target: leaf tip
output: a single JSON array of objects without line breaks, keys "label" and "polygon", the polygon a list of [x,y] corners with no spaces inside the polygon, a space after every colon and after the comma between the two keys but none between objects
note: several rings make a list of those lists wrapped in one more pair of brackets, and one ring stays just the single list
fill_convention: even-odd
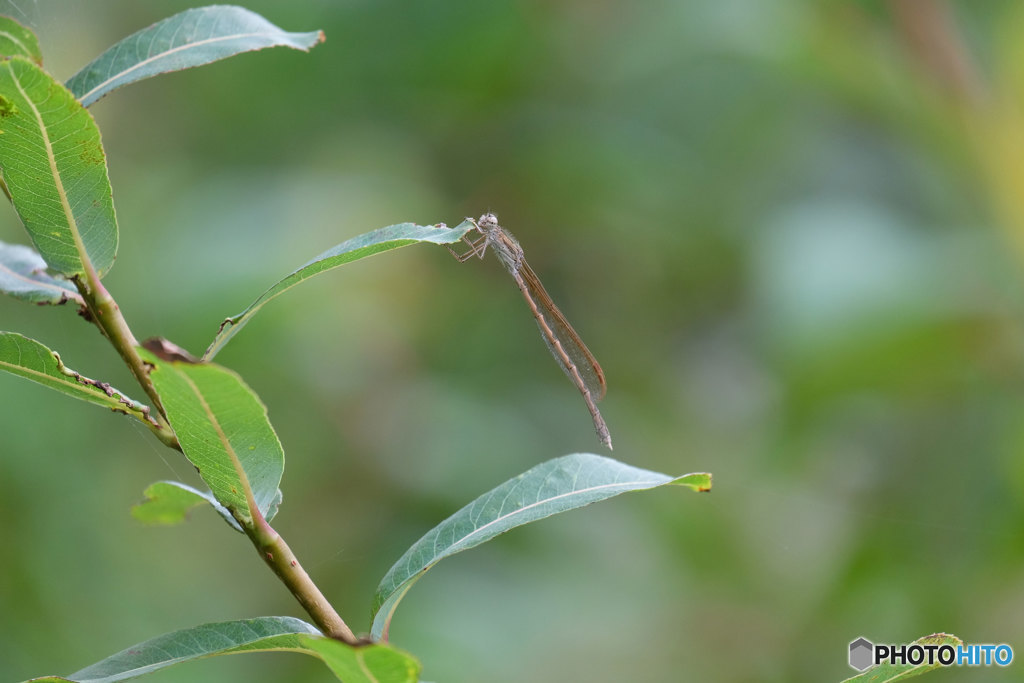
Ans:
[{"label": "leaf tip", "polygon": [[670,482],[673,484],[687,487],[696,492],[701,493],[706,493],[712,491],[712,481],[713,477],[711,473],[702,472],[700,473],[693,473],[682,476]]}]

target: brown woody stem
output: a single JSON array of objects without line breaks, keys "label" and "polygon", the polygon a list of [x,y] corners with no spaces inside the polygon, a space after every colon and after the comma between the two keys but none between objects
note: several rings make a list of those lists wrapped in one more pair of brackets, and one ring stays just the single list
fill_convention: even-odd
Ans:
[{"label": "brown woody stem", "polygon": [[[269,524],[260,512],[250,488],[243,476],[245,493],[251,517],[238,520],[263,559],[288,588],[324,634],[350,644],[358,644],[358,640],[299,563],[296,557],[282,537]],[[159,395],[149,375],[147,367],[137,352],[138,342],[128,326],[116,302],[102,284],[91,264],[87,262],[85,278],[75,278],[76,285],[94,322],[118,352],[152,402],[156,414],[151,416],[156,422],[154,433],[167,445],[180,451],[181,447],[169,423]]]},{"label": "brown woody stem", "polygon": [[360,642],[303,568],[281,535],[275,531],[254,507],[255,519],[248,525],[242,525],[262,558],[286,586],[310,616],[316,625],[325,635],[354,645]]},{"label": "brown woody stem", "polygon": [[90,315],[97,326],[115,348],[151,401],[155,414],[149,415],[156,423],[154,433],[165,445],[180,451],[181,447],[167,420],[160,398],[151,380],[147,369],[136,349],[138,343],[126,322],[116,302],[104,286],[89,263],[85,280],[79,277],[74,278]]}]

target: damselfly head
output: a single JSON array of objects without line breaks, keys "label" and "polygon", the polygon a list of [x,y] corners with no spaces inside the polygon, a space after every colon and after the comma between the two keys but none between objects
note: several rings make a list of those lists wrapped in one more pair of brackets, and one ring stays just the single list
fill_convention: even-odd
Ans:
[{"label": "damselfly head", "polygon": [[477,220],[477,225],[483,232],[491,231],[498,227],[498,221],[496,215],[492,213],[485,213]]}]

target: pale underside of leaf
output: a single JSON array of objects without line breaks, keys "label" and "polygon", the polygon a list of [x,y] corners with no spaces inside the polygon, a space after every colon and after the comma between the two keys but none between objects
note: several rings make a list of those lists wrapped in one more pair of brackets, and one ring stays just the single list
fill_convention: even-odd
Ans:
[{"label": "pale underside of leaf", "polygon": [[0,292],[36,304],[52,304],[57,305],[72,301],[78,304],[83,304],[81,296],[73,284],[65,279],[53,276],[46,272],[46,263],[39,254],[27,246],[10,244],[0,242]]},{"label": "pale underside of leaf", "polygon": [[204,65],[242,53],[278,46],[307,51],[324,39],[321,31],[294,33],[284,31],[257,14],[241,7],[231,6],[212,6],[185,10],[123,39],[87,65],[67,81],[67,86],[86,107],[119,87],[160,74]]},{"label": "pale underside of leaf", "polygon": [[253,501],[263,516],[269,520],[273,515],[280,500],[279,487],[284,467],[284,453],[276,434],[269,422],[265,406],[236,373],[211,363],[195,364],[162,360],[147,350],[140,348],[138,353],[153,367],[150,376],[161,396],[169,420],[177,435],[181,447],[217,500],[239,520],[252,518],[249,501]]},{"label": "pale underside of leaf", "polygon": [[148,423],[148,407],[131,399],[110,385],[89,379],[66,367],[58,354],[40,343],[17,333],[0,332],[0,370],[5,371],[51,388],[70,396],[126,414]]},{"label": "pale underside of leaf", "polygon": [[162,524],[167,525],[180,523],[184,520],[189,510],[200,505],[209,504],[234,530],[245,533],[242,528],[227,509],[216,500],[212,493],[199,490],[180,482],[162,481],[150,485],[144,492],[146,500],[132,508],[132,516],[145,524]]},{"label": "pale underside of leaf", "polygon": [[412,244],[423,242],[438,244],[449,244],[459,241],[474,225],[466,221],[453,228],[405,223],[384,227],[348,240],[321,254],[294,271],[267,290],[243,312],[227,319],[223,322],[215,338],[203,356],[204,361],[212,359],[266,303],[303,281],[326,271],[366,257]]},{"label": "pale underside of leaf", "polygon": [[117,251],[117,229],[104,153],[98,129],[91,116],[65,88],[34,63],[22,57],[14,57],[0,62],[0,167],[13,204],[37,249],[52,271],[66,277],[89,275],[102,276],[112,265]]},{"label": "pale underside of leaf", "polygon": [[299,638],[320,636],[320,632],[311,625],[292,617],[262,617],[253,619],[206,624],[169,633],[135,645],[61,679],[81,683],[115,683],[158,671],[182,663],[213,656],[265,651],[282,651],[309,652]]},{"label": "pale underside of leaf", "polygon": [[590,454],[572,454],[543,463],[488,492],[454,514],[422,537],[398,560],[381,581],[375,597],[372,635],[386,639],[391,618],[398,603],[414,582],[441,559],[478,545],[516,527],[612,497],[625,492],[649,489],[668,484],[679,485],[698,491],[711,490],[711,474],[697,473],[675,478],[662,474],[632,467],[606,457]]},{"label": "pale underside of leaf", "polygon": [[344,683],[417,683],[420,665],[413,657],[389,645],[380,643],[354,646],[325,637],[312,625],[290,617],[262,617],[253,619],[206,624],[169,633],[135,645],[66,677],[48,677],[32,679],[32,683],[69,681],[73,683],[114,683],[156,672],[178,664],[215,656],[274,651],[300,653],[318,658]]}]

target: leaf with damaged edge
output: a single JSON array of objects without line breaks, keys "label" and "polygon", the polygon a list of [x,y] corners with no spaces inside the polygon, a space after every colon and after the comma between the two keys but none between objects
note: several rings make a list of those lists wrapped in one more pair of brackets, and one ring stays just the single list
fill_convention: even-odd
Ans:
[{"label": "leaf with damaged edge", "polygon": [[337,678],[345,683],[418,683],[421,664],[410,655],[385,643],[378,643],[355,648],[337,640],[304,636],[299,636],[300,642],[318,655],[331,670]]},{"label": "leaf with damaged edge", "polygon": [[288,651],[317,655],[301,642],[303,638],[323,637],[315,627],[301,620],[289,617],[261,617],[255,619],[210,623],[165,634],[135,645],[65,677],[48,677],[31,680],[38,683],[44,681],[71,681],[75,683],[113,683],[152,673],[182,663],[208,657],[249,652]]},{"label": "leaf with damaged edge", "polygon": [[0,62],[0,167],[14,206],[37,249],[52,271],[67,277],[86,274],[89,263],[101,277],[113,264],[117,250],[118,234],[105,158],[98,128],[90,115],[66,88],[35,64],[23,57],[14,57]]},{"label": "leaf with damaged edge", "polygon": [[17,333],[0,332],[0,369],[59,391],[67,395],[129,415],[148,423],[148,407],[129,398],[110,385],[86,378],[65,366],[58,354],[40,343]]},{"label": "leaf with damaged edge", "polygon": [[196,67],[247,52],[281,45],[306,52],[324,39],[322,32],[293,33],[284,31],[254,12],[235,6],[211,6],[185,10],[137,32],[120,41],[87,65],[67,81],[67,86],[84,105],[88,106],[112,91],[124,85],[160,74]]},{"label": "leaf with damaged edge", "polygon": [[458,511],[415,542],[387,573],[380,583],[374,601],[372,635],[386,640],[391,619],[397,604],[417,579],[443,558],[476,546],[516,527],[630,491],[643,490],[670,484],[684,486],[696,491],[708,491],[711,487],[711,474],[695,473],[675,478],[659,473],[632,467],[607,457],[583,453],[568,455],[545,462],[502,484]]},{"label": "leaf with damaged edge", "polygon": [[418,225],[411,223],[397,224],[378,229],[350,239],[324,252],[293,272],[266,291],[243,312],[227,319],[223,322],[215,338],[203,356],[203,360],[211,360],[220,350],[249,320],[263,305],[302,281],[326,271],[362,258],[419,242],[446,244],[457,242],[474,226],[471,222],[465,221],[454,228]]},{"label": "leaf with damaged edge", "polygon": [[42,56],[36,35],[32,31],[8,16],[0,16],[0,56],[7,57],[18,55],[26,57],[38,64],[42,64]]},{"label": "leaf with damaged edge", "polygon": [[146,500],[132,507],[132,517],[146,524],[174,525],[184,521],[189,510],[199,505],[208,504],[237,531],[243,532],[242,528],[225,507],[221,505],[211,493],[200,491],[183,483],[171,481],[161,481],[148,486],[144,492]]},{"label": "leaf with damaged edge", "polygon": [[[911,678],[932,670],[945,668],[936,660],[931,664],[924,663],[915,665],[909,663],[897,665],[884,663],[876,666],[863,673],[844,680],[843,683],[893,683]],[[963,644],[961,638],[948,634],[940,633],[920,638],[913,642],[917,644],[934,646],[949,645],[955,648]]]},{"label": "leaf with damaged edge", "polygon": [[249,490],[260,512],[268,521],[272,518],[279,499],[278,489],[284,470],[284,454],[279,440],[268,419],[266,408],[256,395],[234,372],[214,364],[164,361],[144,348],[138,348],[141,357],[153,367],[150,376],[161,398],[169,421],[187,458],[197,467],[200,475],[217,500],[242,520],[251,517],[246,495]]},{"label": "leaf with damaged edge", "polygon": [[47,265],[39,254],[27,246],[10,244],[0,242],[0,292],[36,304],[52,304],[57,305],[72,301],[81,305],[82,298],[74,285],[66,279],[52,276],[46,272]]}]

